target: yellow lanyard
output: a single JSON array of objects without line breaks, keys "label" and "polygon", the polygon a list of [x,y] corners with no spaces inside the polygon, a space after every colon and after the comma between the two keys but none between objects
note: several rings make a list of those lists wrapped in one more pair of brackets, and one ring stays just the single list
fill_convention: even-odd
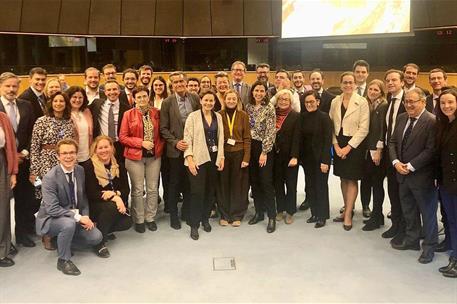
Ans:
[{"label": "yellow lanyard", "polygon": [[233,136],[233,131],[235,118],[236,114],[236,109],[234,112],[231,121],[229,115],[227,114],[228,127],[229,127],[230,138],[234,137]]}]

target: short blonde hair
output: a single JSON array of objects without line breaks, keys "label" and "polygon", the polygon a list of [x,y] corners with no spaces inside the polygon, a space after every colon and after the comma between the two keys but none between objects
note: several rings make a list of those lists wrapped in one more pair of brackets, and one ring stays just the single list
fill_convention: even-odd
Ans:
[{"label": "short blonde hair", "polygon": [[221,108],[222,110],[226,110],[225,101],[227,97],[228,94],[234,93],[236,95],[237,99],[237,103],[236,110],[241,111],[243,110],[243,106],[241,102],[241,98],[240,97],[236,91],[232,89],[230,89],[225,92],[223,103],[222,101],[221,104]]},{"label": "short blonde hair", "polygon": [[283,89],[279,91],[278,91],[275,96],[276,102],[276,107],[278,103],[278,101],[280,96],[287,95],[288,95],[290,101],[290,105],[292,105],[293,98],[293,94],[292,94],[291,90],[287,89]]}]

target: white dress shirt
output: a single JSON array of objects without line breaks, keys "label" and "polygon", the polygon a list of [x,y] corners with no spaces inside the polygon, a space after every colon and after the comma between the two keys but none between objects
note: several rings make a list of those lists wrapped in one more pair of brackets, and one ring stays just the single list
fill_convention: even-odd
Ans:
[{"label": "white dress shirt", "polygon": [[[101,134],[108,136],[108,118],[109,110],[111,106],[111,101],[107,99],[103,104],[100,110],[99,122],[100,126]],[[119,107],[120,103],[118,98],[113,104],[113,109],[115,128],[116,140],[114,141],[118,141],[118,125],[119,111]]]}]

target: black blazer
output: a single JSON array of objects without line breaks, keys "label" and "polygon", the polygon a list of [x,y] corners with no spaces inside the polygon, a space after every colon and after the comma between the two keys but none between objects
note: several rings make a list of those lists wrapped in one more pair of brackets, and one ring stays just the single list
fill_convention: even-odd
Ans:
[{"label": "black blazer", "polygon": [[[29,88],[25,90],[22,94],[18,96],[18,99],[21,99],[28,100],[31,104],[34,115],[33,116],[33,123],[40,117],[44,115],[44,114],[37,96],[30,87]],[[43,98],[45,98],[44,96],[43,94]]]},{"label": "black blazer", "polygon": [[[184,127],[175,94],[172,94],[165,99],[162,103],[160,113],[160,131],[162,138],[166,141],[167,145],[166,144],[167,157],[177,158],[182,155],[182,151],[178,150],[176,147],[177,142],[183,139]],[[189,100],[192,106],[193,111],[199,109],[200,102],[200,98],[196,94],[187,92]]]},{"label": "black blazer", "polygon": [[291,158],[299,158],[300,146],[300,113],[294,112],[292,109],[284,121],[281,128],[277,131],[274,146],[274,150],[279,158],[286,160],[288,160]]},{"label": "black blazer", "polygon": [[[312,144],[313,157],[321,163],[329,165],[331,164],[331,155],[332,139],[333,125],[331,120],[328,114],[319,110],[314,113],[305,113],[301,114],[301,122],[300,127],[301,135],[300,137],[302,146],[304,144],[303,140],[304,136],[303,133],[304,129],[303,125],[304,121],[308,119],[308,115],[316,115],[316,124],[313,129]],[[308,156],[301,152],[301,160]],[[302,147],[301,151],[305,150]]]},{"label": "black blazer", "polygon": [[377,107],[374,111],[371,111],[370,116],[370,123],[369,132],[366,138],[367,144],[367,150],[377,150],[376,146],[379,140],[380,141],[384,142],[384,138],[386,130],[387,125],[386,120],[386,115],[388,107],[388,104],[386,100],[383,100]]},{"label": "black blazer", "polygon": [[126,92],[124,91],[126,90],[122,90],[120,93],[119,97],[119,101],[124,104],[128,106],[130,108],[134,107],[135,105],[135,104],[134,102],[132,106],[131,106],[128,100],[128,97]]},{"label": "black blazer", "polygon": [[445,130],[440,130],[441,137],[439,140],[439,145],[437,150],[439,151],[439,180],[440,186],[444,189],[449,193],[453,195],[457,195],[457,121],[455,121],[449,125],[450,129],[446,132],[442,132]]},{"label": "black blazer", "polygon": [[[90,110],[93,118],[93,136],[94,138],[100,135],[101,134],[101,130],[99,121],[99,117],[101,112],[101,108],[105,101],[104,99],[97,99],[93,101],[89,107]],[[130,109],[130,106],[120,101],[119,108],[118,126],[117,130],[117,134],[119,137],[121,122],[122,124],[122,120],[124,113]]]},{"label": "black blazer", "polygon": [[436,114],[439,106],[439,99],[434,107],[433,102],[433,94],[426,96],[426,110],[431,113],[434,114]]},{"label": "black blazer", "polygon": [[[396,117],[398,121],[398,116],[402,113],[406,112],[406,110],[404,106],[405,92],[403,92],[402,99],[398,109],[397,115]],[[386,120],[388,119],[387,115],[389,115],[389,109],[391,102],[391,93],[388,93],[386,98],[388,102],[388,105],[386,115]],[[384,142],[387,142],[390,138],[391,137],[387,135],[387,130],[388,126],[386,124],[386,132]],[[396,121],[395,125],[397,123]],[[393,129],[392,132],[393,134]]]},{"label": "black blazer", "polygon": [[325,90],[324,89],[321,95],[319,108],[322,112],[329,113],[332,100],[336,97],[336,96]]},{"label": "black blazer", "polygon": [[391,163],[396,159],[400,160],[404,164],[410,163],[416,170],[406,175],[402,175],[397,172],[397,179],[399,183],[403,183],[407,178],[419,187],[429,187],[436,176],[436,149],[435,145],[436,129],[436,123],[435,116],[428,111],[424,111],[417,121],[407,142],[403,151],[402,146],[403,133],[409,117],[407,113],[403,113],[398,116],[396,125],[392,136],[389,143],[389,151]]},{"label": "black blazer", "polygon": [[[18,141],[17,149],[18,153],[25,149],[30,152],[30,148],[32,132],[35,119],[31,103],[29,101],[22,99],[16,99],[16,102],[20,116],[19,124],[17,127],[17,131],[15,135]],[[5,109],[2,102],[0,102],[0,111],[6,113]]]}]

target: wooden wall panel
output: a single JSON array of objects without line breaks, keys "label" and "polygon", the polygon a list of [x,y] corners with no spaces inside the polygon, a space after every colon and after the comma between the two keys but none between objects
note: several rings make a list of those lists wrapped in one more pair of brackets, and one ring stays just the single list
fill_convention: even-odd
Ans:
[{"label": "wooden wall panel", "polygon": [[21,22],[21,31],[25,32],[46,33],[57,33],[60,13],[61,0],[23,0]]},{"label": "wooden wall panel", "polygon": [[89,23],[89,34],[96,35],[120,35],[120,24],[121,4],[121,0],[91,0],[90,14]]},{"label": "wooden wall panel", "polygon": [[121,31],[121,35],[136,35],[153,36],[155,28],[156,0],[122,0],[122,8]]},{"label": "wooden wall panel", "polygon": [[20,31],[21,14],[22,6],[22,0],[0,0],[1,13],[0,24],[0,31]]},{"label": "wooden wall panel", "polygon": [[211,9],[210,0],[185,0],[184,3],[183,30],[183,36],[212,36],[211,25]]},{"label": "wooden wall panel", "polygon": [[213,36],[243,36],[243,4],[244,0],[211,0],[212,32]]},{"label": "wooden wall panel", "polygon": [[244,35],[251,36],[257,36],[261,35],[268,36],[273,34],[272,17],[272,11],[271,0],[252,0],[250,1],[244,1]]},{"label": "wooden wall panel", "polygon": [[62,0],[60,15],[60,20],[58,30],[59,33],[76,34],[88,34],[89,30],[89,13],[91,0]]},{"label": "wooden wall panel", "polygon": [[160,36],[183,36],[183,0],[157,0],[156,10],[156,14],[155,35]]}]

